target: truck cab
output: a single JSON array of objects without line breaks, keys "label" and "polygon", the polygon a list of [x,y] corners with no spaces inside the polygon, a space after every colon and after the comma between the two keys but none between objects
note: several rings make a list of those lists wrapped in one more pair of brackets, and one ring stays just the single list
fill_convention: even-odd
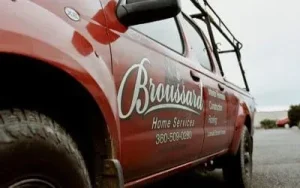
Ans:
[{"label": "truck cab", "polygon": [[[241,51],[242,45],[235,37],[210,5],[204,0],[203,4],[196,0],[183,1],[194,7],[199,12],[191,16],[181,8],[181,2],[177,0],[160,1],[156,0],[86,0],[47,1],[33,0],[31,1],[6,1],[0,3],[1,20],[4,24],[0,26],[0,52],[1,81],[13,75],[14,79],[3,83],[3,92],[0,96],[0,113],[3,122],[0,126],[0,153],[5,153],[0,159],[0,163],[11,169],[12,173],[6,174],[0,184],[11,187],[47,185],[51,187],[133,187],[146,184],[174,173],[208,164],[213,168],[222,168],[226,180],[235,186],[242,187],[250,187],[252,174],[253,130],[254,99],[249,92],[249,88],[241,61]],[[245,86],[241,88],[227,81],[224,74],[220,53],[235,53]],[[214,36],[213,27],[228,41],[232,49],[224,51],[219,50]],[[196,20],[201,21],[205,27],[197,24]],[[19,13],[14,15],[9,9]],[[13,166],[13,161],[20,161]],[[209,31],[207,36],[203,30]],[[40,82],[40,87],[34,87]]]}]

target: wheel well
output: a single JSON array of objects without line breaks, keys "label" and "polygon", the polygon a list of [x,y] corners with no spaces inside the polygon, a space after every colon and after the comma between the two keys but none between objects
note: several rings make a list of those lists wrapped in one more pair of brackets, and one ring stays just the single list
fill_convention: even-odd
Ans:
[{"label": "wheel well", "polygon": [[60,124],[72,137],[77,144],[83,156],[89,171],[92,181],[95,182],[95,178],[101,169],[102,160],[96,160],[96,157],[106,158],[111,155],[106,143],[108,137],[108,133],[104,119],[101,112],[93,98],[87,90],[76,80],[68,74],[61,70],[48,64],[35,59],[17,55],[9,54],[0,54],[0,85],[1,89],[0,96],[0,109],[13,108],[20,108],[37,111],[46,115],[52,118]]},{"label": "wheel well", "polygon": [[248,130],[251,135],[252,131],[252,125],[251,127],[252,123],[251,125],[251,119],[249,115],[247,115],[245,120],[245,124],[248,129]]}]

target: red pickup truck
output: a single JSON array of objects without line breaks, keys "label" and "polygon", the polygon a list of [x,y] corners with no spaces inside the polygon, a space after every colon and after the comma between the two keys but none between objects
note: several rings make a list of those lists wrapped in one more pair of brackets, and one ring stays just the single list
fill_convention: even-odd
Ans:
[{"label": "red pickup truck", "polygon": [[[252,174],[253,128],[254,99],[249,93],[249,89],[241,62],[240,50],[242,45],[231,33],[209,4],[204,0],[204,5],[195,0],[188,1],[200,12],[189,16],[182,8],[179,0],[101,0],[1,0],[0,5],[0,137],[0,187],[19,188],[27,187],[68,188],[113,187],[132,187],[144,185],[178,172],[209,165],[209,169],[222,168],[225,180],[238,187],[250,187]],[[225,80],[219,53],[235,53],[244,79],[245,89],[240,88]],[[221,51],[217,48],[212,27],[221,33],[232,46],[233,50]],[[202,20],[208,28],[200,28],[194,20]],[[208,7],[217,20],[207,12],[204,6]],[[204,35],[203,29],[209,30],[209,36]]]}]

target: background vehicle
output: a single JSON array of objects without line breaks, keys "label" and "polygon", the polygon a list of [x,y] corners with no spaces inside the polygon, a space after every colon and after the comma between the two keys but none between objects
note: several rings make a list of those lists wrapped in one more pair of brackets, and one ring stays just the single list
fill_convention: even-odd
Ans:
[{"label": "background vehicle", "polygon": [[288,125],[289,127],[290,120],[289,122],[289,118],[283,118],[285,119],[280,119],[276,121],[276,125],[279,127],[285,127],[285,125]]},{"label": "background vehicle", "polygon": [[[192,1],[201,13],[190,16],[181,11],[179,1],[171,0],[162,1],[112,0],[82,0],[48,1],[34,0],[30,1],[4,1],[0,3],[1,20],[0,33],[0,78],[2,87],[0,101],[1,110],[0,141],[0,185],[15,187],[29,186],[68,187],[117,187],[141,185],[207,162],[214,168],[223,168],[225,178],[231,183],[241,187],[249,187],[251,183],[252,169],[253,129],[252,119],[255,108],[242,67],[240,54],[241,44],[235,38],[216,14],[218,20],[226,29],[225,31],[216,24],[197,1]],[[228,52],[236,53],[244,80],[246,89],[241,89],[225,80],[219,54]],[[219,52],[215,44],[212,25],[232,44],[233,50]],[[209,40],[192,18],[204,19],[209,30]]]}]

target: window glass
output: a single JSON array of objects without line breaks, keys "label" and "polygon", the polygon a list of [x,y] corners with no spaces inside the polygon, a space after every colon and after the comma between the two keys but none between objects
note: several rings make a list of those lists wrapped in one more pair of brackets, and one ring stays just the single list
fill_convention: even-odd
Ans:
[{"label": "window glass", "polygon": [[223,53],[225,54],[220,54],[220,59],[222,63],[222,66],[223,70],[225,79],[230,82],[240,87],[241,88],[245,88],[245,86],[241,71],[238,63],[237,58],[235,53]]},{"label": "window glass", "polygon": [[179,53],[183,53],[183,46],[180,33],[178,27],[176,20],[173,18],[169,18],[171,19],[167,19],[149,23],[137,25],[132,27],[134,28],[147,36],[164,45]]},{"label": "window glass", "polygon": [[189,44],[189,49],[192,59],[193,60],[198,62],[205,68],[211,71],[212,71],[212,67],[207,51],[206,46],[202,38],[198,32],[193,25],[189,24],[191,23],[185,19],[182,19],[183,29],[186,37]]},{"label": "window glass", "polygon": [[[192,14],[199,13],[199,11],[194,5],[191,1],[192,0],[183,0],[181,1],[182,7],[182,11],[187,14]],[[201,5],[202,2],[203,1],[199,1]]]}]

